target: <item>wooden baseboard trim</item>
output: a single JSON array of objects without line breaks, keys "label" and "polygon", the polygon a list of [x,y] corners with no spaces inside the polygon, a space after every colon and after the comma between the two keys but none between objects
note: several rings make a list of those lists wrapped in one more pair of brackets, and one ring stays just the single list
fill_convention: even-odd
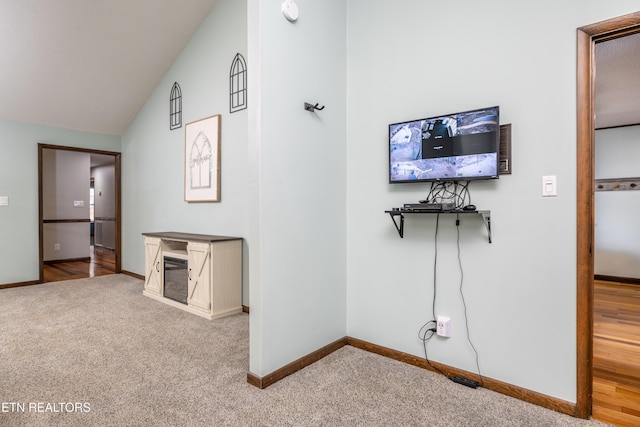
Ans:
[{"label": "wooden baseboard trim", "polygon": [[266,388],[262,386],[262,378],[248,371],[247,376],[247,382],[251,385],[255,387],[261,389]]},{"label": "wooden baseboard trim", "polygon": [[514,398],[571,416],[576,417],[577,408],[576,404],[490,378],[432,361],[429,363],[423,358],[351,337],[345,337],[334,342],[275,371],[263,377],[258,376],[250,372],[247,375],[247,382],[255,387],[263,389],[317,361],[348,344],[357,348],[435,372],[444,374],[448,376],[461,375],[479,382],[482,387]]},{"label": "wooden baseboard trim", "polygon": [[314,363],[346,345],[348,339],[344,337],[292,362],[277,370],[265,376],[260,377],[250,372],[247,375],[247,382],[252,385],[258,388],[263,389],[288,376]]},{"label": "wooden baseboard trim", "polygon": [[134,273],[129,271],[123,270],[121,270],[120,273],[132,277],[145,281],[145,276]]},{"label": "wooden baseboard trim", "polygon": [[89,261],[92,259],[89,257],[81,257],[79,258],[61,259],[53,260],[43,261],[43,264],[48,265],[56,264],[61,263],[74,262],[85,261]]},{"label": "wooden baseboard trim", "polygon": [[33,281],[21,282],[4,284],[0,284],[0,289],[16,288],[17,287],[29,286],[38,284],[42,284],[39,280],[35,280]]},{"label": "wooden baseboard trim", "polygon": [[576,409],[576,405],[572,403],[500,381],[486,377],[481,377],[477,374],[469,372],[432,361],[431,365],[423,358],[364,341],[356,338],[347,337],[347,344],[363,350],[378,354],[387,357],[435,372],[439,370],[447,376],[456,375],[461,375],[479,382],[484,388],[524,401],[571,416],[575,416]]},{"label": "wooden baseboard trim", "polygon": [[633,284],[640,285],[640,279],[636,278],[623,277],[604,275],[600,275],[596,274],[593,279],[597,280],[613,282],[628,284]]}]

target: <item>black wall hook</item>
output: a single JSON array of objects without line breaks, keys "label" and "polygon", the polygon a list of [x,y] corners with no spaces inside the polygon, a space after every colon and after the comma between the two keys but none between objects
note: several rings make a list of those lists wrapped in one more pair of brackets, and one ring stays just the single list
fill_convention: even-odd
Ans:
[{"label": "black wall hook", "polygon": [[314,105],[313,105],[306,102],[304,104],[304,108],[305,110],[313,112],[317,110],[320,111],[324,109],[325,107],[326,106],[319,107],[319,103],[317,103]]}]

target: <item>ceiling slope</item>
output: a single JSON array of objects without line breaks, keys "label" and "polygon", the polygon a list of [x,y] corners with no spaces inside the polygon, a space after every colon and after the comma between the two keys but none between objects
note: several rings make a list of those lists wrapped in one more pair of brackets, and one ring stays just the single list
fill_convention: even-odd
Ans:
[{"label": "ceiling slope", "polygon": [[0,0],[0,56],[2,63],[0,70],[0,119],[39,124],[112,135],[122,135],[170,67],[211,10],[216,0]]},{"label": "ceiling slope", "polygon": [[[39,124],[113,135],[122,135],[170,67],[214,6],[214,0],[0,0],[0,61],[0,119]],[[596,44],[596,128],[603,128],[640,123],[640,53],[640,34],[637,34]]]}]

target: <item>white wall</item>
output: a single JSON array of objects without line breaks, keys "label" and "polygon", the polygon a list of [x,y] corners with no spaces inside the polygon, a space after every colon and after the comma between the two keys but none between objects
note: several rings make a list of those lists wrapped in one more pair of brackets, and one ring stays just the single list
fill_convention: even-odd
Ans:
[{"label": "white wall", "polygon": [[[90,215],[89,197],[90,189],[90,154],[85,152],[63,150],[43,149],[43,220],[88,220]],[[84,258],[90,256],[90,226],[88,222],[80,223],[46,223],[43,228],[43,261]]]},{"label": "white wall", "polygon": [[115,164],[109,164],[95,167],[91,169],[91,176],[94,180],[94,215],[95,219],[94,223],[94,245],[115,249],[116,243],[115,223],[116,211]]},{"label": "white wall", "polygon": [[[81,223],[47,223],[43,225],[43,260],[48,261],[71,260],[90,257],[90,222],[83,222]],[[56,244],[60,249],[56,250]]]},{"label": "white wall", "polygon": [[113,218],[116,216],[115,205],[116,198],[115,187],[115,166],[112,164],[91,168],[91,176],[94,180],[94,189],[95,193],[94,197],[95,209],[94,213],[96,217],[109,218]]},{"label": "white wall", "polygon": [[[76,151],[47,149],[43,149],[43,220],[89,219],[90,153]],[[75,202],[81,202],[81,206],[76,206]]]},{"label": "white wall", "polygon": [[[493,105],[501,106],[501,123],[512,123],[513,174],[491,182],[474,182],[471,186],[474,205],[492,211],[493,244],[488,244],[480,218],[464,218],[460,227],[460,246],[464,277],[463,286],[471,335],[483,375],[575,403],[576,394],[576,28],[637,10],[637,2],[555,1],[522,2],[465,0],[436,7],[433,2],[410,0],[379,2],[348,0],[348,80],[347,255],[348,262],[347,335],[419,356],[425,356],[417,330],[432,317],[435,218],[406,218],[405,238],[401,240],[384,210],[424,198],[428,190],[427,184],[389,185],[387,181],[387,124],[399,121]],[[442,218],[438,240],[438,267],[436,313],[451,316],[453,335],[450,339],[434,338],[428,346],[430,359],[470,371],[476,371],[475,357],[467,341],[456,246],[456,233],[452,218]],[[542,175],[558,175],[558,197],[541,198]]]},{"label": "white wall", "polygon": [[[234,0],[219,0],[192,39],[147,101],[122,139],[122,151],[123,269],[144,275],[144,259],[143,232],[171,231],[248,237],[247,153],[247,109],[229,115],[229,73],[235,54],[239,52],[247,59],[249,75],[252,66],[247,56],[246,2]],[[221,201],[217,203],[188,203],[184,201],[184,133],[186,123],[216,114],[221,114]],[[174,81],[182,88],[183,126],[176,130],[169,130],[169,98]],[[246,241],[244,252],[243,303],[248,305],[248,251]]]},{"label": "white wall", "polygon": [[109,151],[120,151],[120,137],[103,135],[38,125],[5,121],[0,121],[0,196],[9,196],[9,206],[0,207],[0,268],[0,284],[23,282],[37,280],[39,275],[38,260],[38,154],[37,144],[41,143]]},{"label": "white wall", "polygon": [[[251,163],[250,200],[251,303],[250,372],[262,376],[345,336],[346,254],[345,202],[346,156],[346,2],[342,0],[297,0],[301,16],[296,23],[287,22],[280,9],[280,1],[248,0],[250,71],[250,159]],[[324,104],[325,110],[314,113],[303,110],[304,102]]]},{"label": "white wall", "polygon": [[[631,278],[640,278],[640,226],[637,221],[637,213],[640,208],[640,191],[595,191],[595,274]],[[595,179],[618,178],[631,178],[640,177],[640,167],[638,163],[640,156],[640,126],[634,126],[596,131],[595,152]]]}]

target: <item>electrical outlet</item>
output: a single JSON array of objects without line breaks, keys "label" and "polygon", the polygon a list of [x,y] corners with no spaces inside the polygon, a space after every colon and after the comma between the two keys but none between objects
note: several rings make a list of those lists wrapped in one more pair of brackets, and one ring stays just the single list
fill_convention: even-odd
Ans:
[{"label": "electrical outlet", "polygon": [[60,245],[59,243],[55,243],[54,245],[54,249],[55,251],[59,251],[60,249]]},{"label": "electrical outlet", "polygon": [[436,334],[439,336],[446,337],[450,337],[451,335],[451,329],[450,331],[451,323],[451,319],[448,317],[439,315],[437,318]]}]

